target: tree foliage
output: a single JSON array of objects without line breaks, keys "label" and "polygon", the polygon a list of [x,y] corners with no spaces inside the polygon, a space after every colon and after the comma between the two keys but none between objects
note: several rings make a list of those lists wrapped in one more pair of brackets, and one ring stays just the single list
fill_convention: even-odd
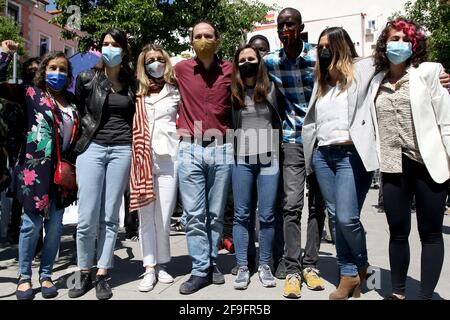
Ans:
[{"label": "tree foliage", "polygon": [[[15,21],[8,17],[0,15],[0,42],[4,40],[13,40],[19,44],[18,54],[21,55],[24,53],[24,40],[20,33],[20,27],[15,22]],[[10,78],[12,74],[13,64],[9,64],[7,74]]]},{"label": "tree foliage", "polygon": [[19,44],[19,54],[23,54],[23,47],[24,41],[20,33],[20,28],[11,18],[4,16],[0,16],[0,42],[4,40],[13,40]]},{"label": "tree foliage", "polygon": [[221,44],[219,50],[219,54],[225,57],[232,57],[236,48],[244,38],[245,34],[253,28],[254,23],[262,21],[265,15],[271,8],[255,0],[236,0],[232,1],[224,0],[104,0],[91,1],[78,0],[55,0],[56,6],[63,12],[53,20],[61,25],[66,25],[67,20],[70,16],[66,9],[72,5],[79,6],[81,11],[81,31],[86,32],[85,36],[77,37],[76,33],[65,30],[62,35],[65,39],[79,39],[79,49],[84,52],[91,47],[97,45],[101,34],[109,27],[117,27],[127,32],[134,56],[138,53],[145,44],[156,41],[165,47],[170,52],[177,54],[189,48],[189,41],[183,41],[179,39],[188,39],[190,28],[196,23],[202,20],[207,20],[215,23],[221,35]]},{"label": "tree foliage", "polygon": [[447,70],[450,70],[450,3],[446,0],[415,0],[414,2],[410,0],[405,5],[406,18],[410,19],[422,26],[430,33],[429,38],[429,59],[432,61],[437,61],[443,64]]}]

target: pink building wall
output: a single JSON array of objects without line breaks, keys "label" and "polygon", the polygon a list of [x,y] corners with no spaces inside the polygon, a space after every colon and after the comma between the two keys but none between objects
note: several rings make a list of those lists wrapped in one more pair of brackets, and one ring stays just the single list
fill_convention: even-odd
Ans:
[{"label": "pink building wall", "polygon": [[[25,41],[26,51],[26,56],[22,57],[22,59],[34,56],[40,56],[40,39],[41,35],[48,37],[50,40],[49,51],[64,51],[66,46],[72,48],[72,54],[77,53],[78,41],[67,40],[61,39],[61,27],[49,23],[47,22],[55,16],[42,10],[47,1],[17,0],[0,0],[6,4],[9,2],[20,7],[20,23],[22,35]],[[41,5],[37,6],[37,1]]]},{"label": "pink building wall", "polygon": [[32,8],[32,18],[31,43],[30,54],[33,56],[38,56],[40,52],[39,51],[40,37],[42,35],[50,38],[50,46],[49,51],[63,51],[64,53],[65,46],[71,47],[73,51],[72,54],[76,53],[78,44],[76,41],[61,39],[61,27],[48,23],[48,21],[54,17],[50,13],[42,11],[36,8]]}]

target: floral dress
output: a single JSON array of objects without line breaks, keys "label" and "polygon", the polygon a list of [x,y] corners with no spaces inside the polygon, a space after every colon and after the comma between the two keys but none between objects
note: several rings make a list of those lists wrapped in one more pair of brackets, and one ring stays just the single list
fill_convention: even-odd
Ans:
[{"label": "floral dress", "polygon": [[[56,208],[61,209],[71,204],[76,198],[76,191],[70,191],[54,184],[53,179],[57,160],[55,146],[55,123],[53,117],[52,109],[62,124],[62,112],[58,107],[54,107],[53,100],[38,87],[2,84],[0,88],[1,97],[18,102],[24,109],[27,132],[15,169],[15,177],[13,181],[13,188],[19,201],[23,206],[25,212],[39,214],[48,219],[51,200],[56,202]],[[62,154],[64,158],[73,163],[75,161],[72,150],[79,135],[79,113],[74,111],[74,122],[76,126],[71,139],[71,145],[68,151]],[[73,96],[68,96],[69,103],[73,101]]]}]

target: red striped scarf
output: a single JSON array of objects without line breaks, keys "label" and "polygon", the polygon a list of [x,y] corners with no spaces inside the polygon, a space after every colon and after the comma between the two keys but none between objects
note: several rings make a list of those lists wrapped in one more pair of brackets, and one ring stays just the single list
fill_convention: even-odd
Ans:
[{"label": "red striped scarf", "polygon": [[156,199],[153,187],[153,183],[152,166],[153,166],[151,148],[151,138],[149,126],[146,114],[144,96],[143,95],[136,97],[136,111],[133,120],[133,133],[132,156],[131,174],[130,181],[130,212],[141,208],[149,204]]}]

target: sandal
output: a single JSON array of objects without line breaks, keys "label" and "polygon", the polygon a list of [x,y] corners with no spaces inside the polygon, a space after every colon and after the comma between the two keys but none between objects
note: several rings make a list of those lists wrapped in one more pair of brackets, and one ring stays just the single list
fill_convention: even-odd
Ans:
[{"label": "sandal", "polygon": [[[58,295],[58,291],[51,278],[47,277],[43,277],[45,278],[41,278],[39,281],[41,285],[41,291],[43,298],[48,299],[56,297]],[[45,282],[45,281],[49,282],[53,285],[50,287],[46,287],[42,286],[43,282]]]},{"label": "sandal", "polygon": [[[34,298],[34,294],[32,286],[31,279],[29,279],[19,278],[16,291],[15,293],[17,298],[17,300],[31,300]],[[18,289],[20,285],[24,284],[25,283],[29,283],[31,287],[24,291],[19,291]]]}]

